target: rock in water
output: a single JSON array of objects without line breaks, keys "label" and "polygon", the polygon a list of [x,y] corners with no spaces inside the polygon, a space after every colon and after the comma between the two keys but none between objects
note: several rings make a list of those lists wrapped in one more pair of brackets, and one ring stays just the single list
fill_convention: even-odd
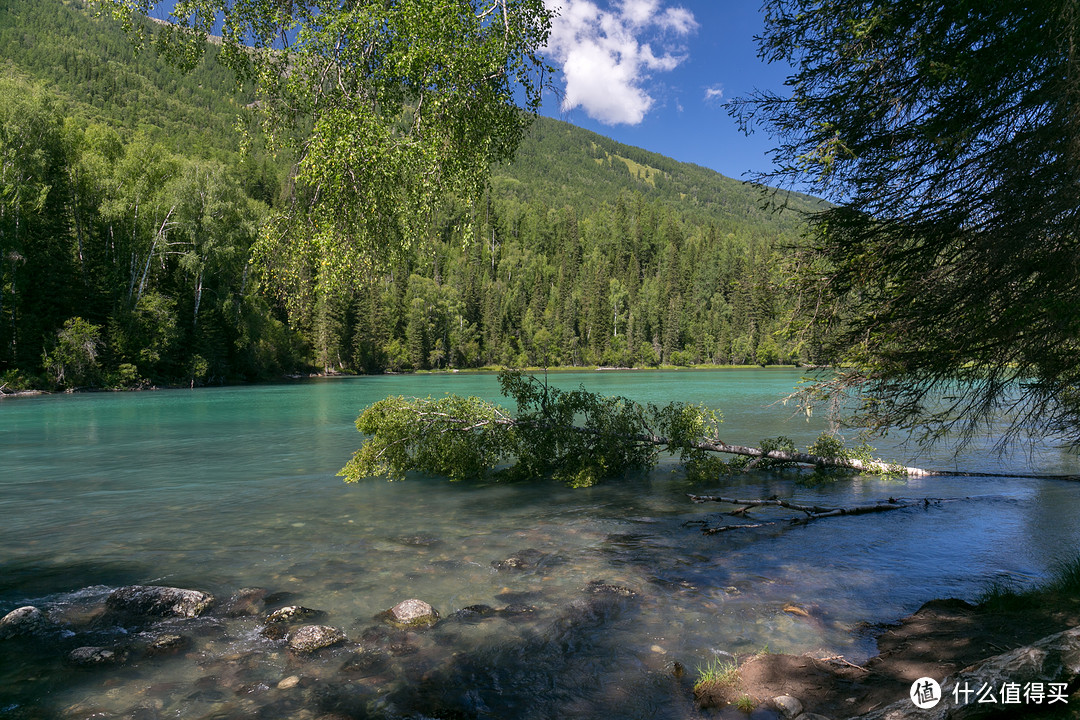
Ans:
[{"label": "rock in water", "polygon": [[174,633],[165,633],[161,634],[145,633],[139,637],[145,641],[145,646],[144,651],[147,656],[153,656],[177,653],[186,650],[191,644],[191,640],[184,636]]},{"label": "rock in water", "polygon": [[39,634],[48,628],[50,623],[42,611],[33,606],[24,606],[8,613],[0,619],[0,640],[16,637],[29,636]]},{"label": "rock in water", "polygon": [[403,628],[423,627],[434,625],[439,619],[439,614],[430,604],[418,599],[407,599],[397,604],[386,613],[386,619],[393,625]]},{"label": "rock in water", "polygon": [[265,588],[242,588],[234,593],[225,605],[224,612],[225,616],[230,618],[260,615],[264,610],[268,593]]},{"label": "rock in water", "polygon": [[88,646],[73,649],[68,656],[68,662],[78,666],[87,667],[118,664],[127,659],[127,651],[123,649]]},{"label": "rock in water", "polygon": [[385,653],[372,649],[363,649],[348,658],[341,667],[341,672],[361,676],[368,676],[386,670],[389,665],[389,658]]},{"label": "rock in water", "polygon": [[318,618],[322,618],[326,616],[326,612],[295,605],[291,605],[279,609],[271,613],[265,618],[265,622],[270,624],[279,623],[295,623]]},{"label": "rock in water", "polygon": [[106,601],[107,608],[115,611],[159,617],[198,617],[214,604],[214,596],[200,591],[162,586],[144,586],[136,585],[121,588],[113,592]]},{"label": "rock in water", "polygon": [[529,548],[519,551],[505,560],[499,561],[492,561],[491,566],[497,570],[513,570],[517,571],[526,570],[531,570],[537,567],[544,557],[543,553],[533,548]]},{"label": "rock in water", "polygon": [[637,593],[630,589],[622,586],[606,583],[600,580],[592,580],[583,590],[584,592],[601,595],[612,595],[630,598],[637,598]]},{"label": "rock in water", "polygon": [[475,604],[460,609],[454,612],[449,619],[460,620],[473,620],[494,615],[497,610],[487,605],[479,604]]},{"label": "rock in water", "polygon": [[291,632],[288,638],[288,646],[290,650],[300,653],[308,653],[343,642],[348,638],[344,632],[334,627],[317,625],[304,625]]}]

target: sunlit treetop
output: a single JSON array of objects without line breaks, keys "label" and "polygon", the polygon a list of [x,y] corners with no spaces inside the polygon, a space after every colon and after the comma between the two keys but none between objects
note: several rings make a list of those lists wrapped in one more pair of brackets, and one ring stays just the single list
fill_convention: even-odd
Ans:
[{"label": "sunlit treetop", "polygon": [[[352,275],[413,247],[423,235],[435,210],[451,195],[469,201],[483,192],[491,163],[509,160],[540,103],[546,69],[537,51],[545,44],[551,21],[541,0],[178,0],[171,14],[172,23],[154,34],[154,46],[181,64],[194,63],[212,31],[220,27],[221,61],[235,72],[239,82],[255,91],[266,137],[274,148],[287,149],[294,160],[295,188],[291,205],[268,226],[260,247],[262,261],[288,284],[288,274],[317,268],[320,288],[326,292],[349,281]],[[138,18],[155,4],[149,0],[98,0],[140,37],[147,33]]]}]

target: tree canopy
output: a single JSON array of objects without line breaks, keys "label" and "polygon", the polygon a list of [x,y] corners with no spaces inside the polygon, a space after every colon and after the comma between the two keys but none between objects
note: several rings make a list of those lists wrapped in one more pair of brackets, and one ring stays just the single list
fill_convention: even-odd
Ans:
[{"label": "tree canopy", "polygon": [[817,387],[826,394],[854,391],[859,400],[854,421],[881,430],[903,426],[927,440],[957,429],[966,436],[1004,418],[1013,432],[1032,431],[1076,444],[1080,441],[1080,130],[1080,10],[1074,0],[931,3],[927,0],[770,0],[765,3],[766,27],[758,42],[762,58],[792,65],[785,95],[759,91],[734,103],[733,112],[748,128],[765,127],[777,137],[776,168],[760,180],[796,184],[836,204],[811,216],[813,248],[802,257],[804,296],[812,299],[813,322],[840,327],[832,343],[832,356],[849,365],[836,381]]},{"label": "tree canopy", "polygon": [[[316,293],[332,297],[356,275],[411,247],[428,232],[433,213],[452,196],[474,201],[484,190],[491,164],[510,158],[539,103],[545,68],[537,53],[546,41],[550,18],[542,0],[365,0],[344,3],[325,0],[179,0],[171,11],[173,22],[155,34],[155,45],[179,62],[191,64],[203,50],[209,33],[220,26],[220,61],[232,69],[241,83],[254,90],[271,146],[288,149],[294,157],[292,202],[270,220],[256,249],[281,294],[297,297],[296,286],[312,275]],[[153,0],[100,0],[136,32],[145,28],[136,19],[156,4]]]},{"label": "tree canopy", "polygon": [[[0,143],[6,185],[0,191],[0,386],[15,387],[103,386],[234,381],[310,372],[311,367],[347,373],[500,366],[586,365],[631,366],[820,362],[816,346],[782,333],[795,302],[781,245],[797,242],[803,226],[797,213],[765,213],[753,188],[709,170],[623,144],[552,118],[536,118],[510,163],[493,167],[490,188],[478,204],[458,198],[432,213],[428,239],[375,273],[359,273],[334,297],[316,293],[317,267],[309,266],[286,288],[267,288],[255,250],[264,218],[288,209],[297,184],[289,179],[288,152],[274,158],[259,149],[257,125],[246,119],[256,142],[241,156],[235,121],[256,115],[253,90],[237,91],[232,73],[217,60],[223,48],[210,42],[200,64],[185,73],[155,52],[134,52],[130,38],[111,17],[94,18],[82,0],[11,0],[0,5],[0,58],[15,74],[5,89],[0,115],[10,118]],[[60,371],[55,363],[72,318],[83,318],[102,343],[91,372]],[[815,207],[814,198],[792,197],[793,207]]]}]

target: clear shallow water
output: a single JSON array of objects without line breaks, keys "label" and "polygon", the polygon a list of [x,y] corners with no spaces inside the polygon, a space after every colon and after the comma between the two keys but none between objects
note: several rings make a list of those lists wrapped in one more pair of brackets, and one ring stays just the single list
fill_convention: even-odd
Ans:
[{"label": "clear shallow water", "polygon": [[[30,603],[65,618],[127,583],[166,584],[208,590],[223,599],[245,585],[290,593],[289,601],[328,612],[327,621],[361,643],[374,615],[408,596],[426,599],[445,616],[468,605],[531,605],[536,612],[444,624],[404,639],[372,673],[343,671],[355,647],[332,648],[302,661],[260,636],[253,618],[196,623],[183,632],[195,637],[188,652],[110,669],[70,670],[46,653],[0,652],[0,717],[88,717],[97,711],[119,717],[317,717],[330,711],[356,717],[695,717],[688,688],[695,667],[722,653],[823,651],[857,660],[873,653],[872,636],[863,624],[893,621],[944,594],[972,599],[994,578],[1034,583],[1056,558],[1080,546],[1080,483],[1023,479],[933,478],[898,483],[863,477],[813,489],[796,486],[790,473],[750,474],[692,486],[665,464],[649,474],[574,491],[554,484],[449,483],[431,477],[347,485],[334,475],[361,441],[352,424],[361,408],[388,395],[473,394],[499,399],[494,375],[362,377],[282,386],[44,397],[3,402],[0,412],[0,613]],[[746,444],[783,433],[806,447],[824,427],[768,405],[792,390],[799,373],[785,370],[734,371],[552,374],[552,382],[659,403],[684,399],[721,408],[725,441]],[[706,536],[685,522],[709,517],[714,508],[690,504],[686,492],[758,497],[776,494],[840,505],[889,497],[971,497],[931,508],[819,521],[808,526]],[[958,463],[967,470],[1076,472],[1075,457],[1049,450],[1005,461],[972,453]],[[526,549],[538,550],[540,563],[524,571],[497,570],[491,565]],[[591,580],[623,586],[638,594],[630,599],[583,593]],[[925,467],[953,467],[958,461],[934,456],[918,458]],[[681,682],[669,673],[676,659],[690,670]],[[789,602],[809,610],[809,619],[783,612]],[[278,689],[277,682],[296,675],[299,686]],[[884,447],[889,459],[909,459]]]}]

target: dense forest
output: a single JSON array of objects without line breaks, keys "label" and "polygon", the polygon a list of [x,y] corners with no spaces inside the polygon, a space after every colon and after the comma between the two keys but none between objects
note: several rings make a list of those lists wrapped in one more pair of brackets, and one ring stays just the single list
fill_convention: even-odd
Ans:
[{"label": "dense forest", "polygon": [[[58,387],[220,382],[273,377],[296,371],[370,372],[488,366],[762,364],[815,361],[815,346],[784,333],[797,302],[784,284],[786,249],[799,241],[803,225],[798,210],[817,207],[814,199],[791,194],[783,214],[763,209],[759,191],[706,169],[627,146],[553,119],[538,118],[511,165],[496,168],[484,202],[422,217],[427,241],[379,270],[357,271],[354,282],[331,293],[314,283],[316,258],[273,245],[263,221],[290,196],[288,159],[263,152],[245,94],[213,59],[214,47],[192,72],[183,74],[148,50],[136,53],[120,28],[96,17],[80,0],[12,0],[0,7],[0,57],[6,79],[0,82],[0,385]],[[268,272],[276,259],[289,254],[291,273]]]}]

